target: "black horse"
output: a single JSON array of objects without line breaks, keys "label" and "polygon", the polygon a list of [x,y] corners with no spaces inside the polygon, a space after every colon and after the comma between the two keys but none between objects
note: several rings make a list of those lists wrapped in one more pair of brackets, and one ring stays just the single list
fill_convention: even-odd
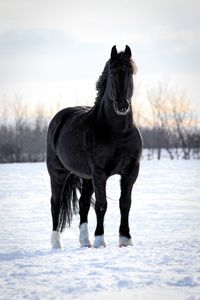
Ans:
[{"label": "black horse", "polygon": [[[64,109],[57,113],[50,123],[47,138],[47,165],[51,181],[51,208],[53,223],[53,230],[51,240],[53,248],[61,248],[60,232],[62,232],[66,225],[70,225],[73,214],[79,211],[80,217],[80,234],[79,239],[82,247],[90,247],[87,223],[90,205],[94,204],[97,221],[97,226],[95,232],[95,238],[93,246],[98,247],[105,246],[104,237],[104,217],[107,208],[106,189],[106,182],[109,176],[116,174],[121,175],[121,195],[119,200],[120,204],[121,217],[121,221],[119,229],[119,246],[123,246],[132,245],[128,219],[131,202],[131,194],[133,185],[137,178],[139,170],[139,163],[142,147],[142,141],[140,133],[133,120],[131,103],[131,99],[133,92],[133,75],[136,71],[136,67],[131,58],[131,50],[127,45],[125,51],[118,54],[116,46],[112,46],[111,55],[97,83],[97,95],[95,103],[93,107],[73,107]],[[78,202],[77,191],[78,189],[81,195]],[[93,191],[95,194],[95,202],[92,197]]]}]

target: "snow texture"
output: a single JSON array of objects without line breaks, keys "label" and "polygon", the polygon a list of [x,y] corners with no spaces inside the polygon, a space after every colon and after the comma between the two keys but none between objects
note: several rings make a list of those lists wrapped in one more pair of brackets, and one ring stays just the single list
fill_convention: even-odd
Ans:
[{"label": "snow texture", "polygon": [[[10,164],[0,164],[0,299],[48,299],[131,299],[138,300],[145,299],[152,300],[179,299],[196,300],[200,298],[200,161],[170,161],[166,159],[159,161],[142,160],[140,174],[133,190],[133,198],[130,220],[133,246],[119,248],[119,239],[118,232],[120,216],[119,211],[119,176],[112,176],[107,183],[108,207],[105,219],[105,236],[106,248],[81,248],[79,241],[79,217],[75,215],[71,228],[67,228],[61,236],[63,249],[51,250],[51,236],[50,191],[49,178],[44,163]],[[89,230],[91,242],[93,243],[96,218],[92,207],[89,216]]]}]

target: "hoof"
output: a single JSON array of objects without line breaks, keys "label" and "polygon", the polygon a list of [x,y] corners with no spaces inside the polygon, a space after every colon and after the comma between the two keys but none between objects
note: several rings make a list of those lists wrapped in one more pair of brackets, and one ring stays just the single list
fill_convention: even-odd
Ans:
[{"label": "hoof", "polygon": [[119,247],[122,247],[133,246],[132,239],[130,238],[128,238],[124,236],[120,236],[119,239]]},{"label": "hoof", "polygon": [[62,245],[60,239],[60,233],[56,231],[52,231],[51,240],[52,249],[61,249],[62,247]]},{"label": "hoof", "polygon": [[95,239],[93,245],[94,248],[106,247],[106,245],[104,239],[104,235],[100,235],[102,236],[95,236]]},{"label": "hoof", "polygon": [[89,240],[88,224],[86,223],[84,223],[80,225],[80,231],[79,238],[80,246],[83,247],[88,247],[88,248],[92,247],[92,245]]}]

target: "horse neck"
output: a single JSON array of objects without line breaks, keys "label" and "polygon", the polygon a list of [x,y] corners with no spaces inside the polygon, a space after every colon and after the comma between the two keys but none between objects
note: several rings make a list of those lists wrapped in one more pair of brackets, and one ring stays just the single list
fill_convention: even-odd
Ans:
[{"label": "horse neck", "polygon": [[115,132],[126,132],[132,128],[133,124],[132,107],[130,107],[130,111],[124,116],[118,115],[114,110],[114,109],[111,98],[110,100],[106,92],[103,97],[99,106],[98,117],[98,121],[101,127],[104,124],[106,124],[106,127],[109,127],[109,129]]}]

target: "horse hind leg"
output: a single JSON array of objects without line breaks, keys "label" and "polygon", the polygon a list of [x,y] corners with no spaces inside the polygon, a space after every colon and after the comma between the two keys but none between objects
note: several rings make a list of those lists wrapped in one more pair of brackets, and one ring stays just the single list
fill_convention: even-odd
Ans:
[{"label": "horse hind leg", "polygon": [[51,238],[51,242],[52,248],[57,249],[62,248],[61,242],[60,239],[60,233],[58,228],[59,210],[60,208],[59,201],[56,201],[56,197],[55,199],[52,195],[51,197],[51,207],[52,221],[53,225]]},{"label": "horse hind leg", "polygon": [[52,193],[51,200],[51,204],[52,224],[52,229],[51,242],[52,248],[57,249],[62,248],[60,231],[59,224],[60,207],[61,201],[60,201],[64,186],[65,180],[65,178],[69,175],[65,173],[61,174],[63,175],[60,174],[60,176],[51,176],[51,187]]},{"label": "horse hind leg", "polygon": [[79,236],[80,246],[83,247],[90,247],[92,246],[89,239],[88,224],[88,214],[90,207],[91,201],[91,197],[93,193],[93,187],[92,180],[89,180],[83,179],[82,186],[82,191],[81,196],[79,201],[79,205],[80,223],[80,232]]},{"label": "horse hind leg", "polygon": [[51,203],[52,227],[51,242],[52,248],[57,249],[62,248],[61,240],[60,239],[61,237],[60,233],[62,230],[60,229],[59,222],[61,206],[61,200],[65,185],[66,180],[70,174],[70,172],[65,169],[58,158],[57,157],[54,152],[48,152],[47,161],[48,173],[49,171],[51,186]]}]

